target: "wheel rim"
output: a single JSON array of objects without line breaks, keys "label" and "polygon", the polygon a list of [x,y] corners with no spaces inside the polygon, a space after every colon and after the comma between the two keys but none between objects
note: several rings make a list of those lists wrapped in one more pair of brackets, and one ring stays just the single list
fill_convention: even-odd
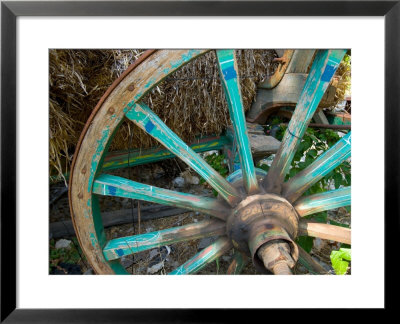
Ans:
[{"label": "wheel rim", "polygon": [[[243,219],[239,221],[235,218],[238,206],[249,197],[256,197],[257,202],[266,201],[265,194],[272,194],[284,200],[293,210],[290,223],[283,216],[271,217],[271,213],[246,212],[252,216],[245,226],[245,230],[255,234],[247,235],[240,243],[249,245],[250,253],[259,269],[268,263],[271,271],[281,262],[269,258],[274,252],[261,253],[261,246],[283,240],[289,247],[286,254],[296,262],[299,254],[294,240],[298,232],[312,236],[337,240],[346,243],[350,241],[350,233],[332,225],[317,226],[300,218],[314,212],[344,206],[350,203],[350,189],[334,191],[298,199],[307,188],[350,156],[351,135],[346,136],[302,173],[284,184],[283,179],[287,172],[295,151],[319,102],[345,51],[319,51],[294,114],[279,150],[267,176],[254,167],[245,120],[234,50],[217,50],[217,60],[224,91],[226,96],[241,166],[241,184],[237,185],[222,177],[165,125],[140,99],[155,86],[169,75],[187,63],[205,53],[204,50],[151,51],[115,83],[102,100],[88,122],[79,144],[74,158],[69,189],[71,212],[76,233],[83,251],[97,274],[127,273],[118,261],[120,257],[159,246],[212,235],[222,235],[219,239],[170,274],[195,273],[208,263],[235,246],[236,252],[227,273],[239,273],[245,262],[246,248],[240,248],[236,237],[227,231],[226,222],[236,229],[244,226]],[[152,136],[201,175],[219,194],[218,199],[204,198],[146,185],[122,178],[100,173],[104,157],[113,136],[124,118],[129,119]],[[217,218],[187,226],[106,241],[98,203],[98,195],[126,197],[177,206],[202,212]],[[306,258],[300,249],[300,261]],[[263,226],[267,226],[263,231],[258,230]],[[277,204],[276,198],[271,204]]]}]

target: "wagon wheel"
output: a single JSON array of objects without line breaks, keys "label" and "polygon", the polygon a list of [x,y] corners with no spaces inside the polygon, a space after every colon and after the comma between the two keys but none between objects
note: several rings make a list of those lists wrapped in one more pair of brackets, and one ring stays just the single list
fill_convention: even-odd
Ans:
[{"label": "wagon wheel", "polygon": [[[82,134],[74,157],[69,188],[69,197],[73,222],[78,240],[88,260],[97,274],[127,273],[119,261],[122,256],[173,243],[219,234],[219,239],[172,272],[172,274],[187,274],[196,272],[222,254],[234,248],[236,252],[228,273],[240,273],[244,257],[250,255],[256,268],[263,272],[271,272],[277,274],[291,274],[290,270],[298,260],[306,264],[315,272],[322,272],[321,267],[293,241],[299,235],[308,235],[350,244],[350,230],[332,225],[303,221],[302,216],[350,204],[350,187],[305,197],[301,197],[305,191],[350,156],[351,137],[350,132],[330,149],[316,159],[314,163],[288,181],[284,182],[296,149],[331,78],[345,53],[343,50],[324,50],[318,52],[300,99],[268,174],[264,171],[254,167],[246,126],[238,77],[238,70],[233,49],[216,51],[223,87],[225,92],[238,149],[241,167],[226,179],[221,176],[164,124],[141,100],[147,92],[175,71],[206,52],[205,50],[160,50],[148,51],[127,70],[107,91],[90,117]],[[124,119],[130,120],[148,133],[199,174],[218,192],[218,197],[214,199],[159,188],[108,174],[102,171],[102,163],[113,136]],[[101,218],[98,200],[99,195],[117,196],[176,206],[201,212],[214,217],[210,220],[149,233],[114,239],[107,241]]]}]

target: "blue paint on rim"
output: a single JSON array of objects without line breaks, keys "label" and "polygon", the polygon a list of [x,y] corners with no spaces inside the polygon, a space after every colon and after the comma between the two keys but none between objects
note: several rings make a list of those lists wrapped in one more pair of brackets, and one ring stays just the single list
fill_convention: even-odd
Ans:
[{"label": "blue paint on rim", "polygon": [[124,255],[124,251],[121,249],[116,249],[116,251],[117,255],[121,257],[122,256]]}]

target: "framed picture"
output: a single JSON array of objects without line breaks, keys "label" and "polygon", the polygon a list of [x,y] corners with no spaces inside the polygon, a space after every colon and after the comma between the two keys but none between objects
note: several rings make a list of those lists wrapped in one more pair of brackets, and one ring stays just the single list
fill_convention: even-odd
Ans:
[{"label": "framed picture", "polygon": [[[1,320],[7,322],[79,322],[98,321],[108,322],[147,321],[223,321],[237,313],[226,314],[222,308],[295,308],[324,307],[389,308],[392,304],[387,295],[392,288],[383,284],[395,280],[390,270],[398,227],[394,215],[398,215],[399,109],[400,5],[398,1],[279,1],[189,1],[63,2],[59,1],[35,2],[3,1],[1,7],[2,41],[1,52],[1,169]],[[340,278],[331,276],[298,276],[294,279],[282,276],[170,276],[142,276],[131,279],[121,276],[48,276],[48,151],[49,49],[55,48],[115,48],[201,49],[206,48],[299,48],[352,49],[352,65],[353,144],[352,151],[352,237],[353,247],[352,275]],[[315,296],[326,296],[329,301],[315,300]],[[203,308],[214,308],[213,313],[201,312]],[[368,293],[363,291],[366,281],[369,285]],[[247,298],[234,298],[238,294]],[[300,299],[298,291],[304,292]]]}]

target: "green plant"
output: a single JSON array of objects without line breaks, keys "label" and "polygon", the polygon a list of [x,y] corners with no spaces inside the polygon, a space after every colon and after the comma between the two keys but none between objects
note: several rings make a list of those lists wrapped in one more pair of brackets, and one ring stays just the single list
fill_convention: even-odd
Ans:
[{"label": "green plant", "polygon": [[49,271],[58,266],[60,262],[73,264],[77,264],[83,256],[84,257],[80,248],[76,237],[73,237],[69,248],[65,248],[55,249],[55,240],[53,239],[50,240],[49,263]]},{"label": "green plant", "polygon": [[339,275],[344,275],[347,273],[349,265],[349,261],[351,261],[351,249],[347,248],[340,248],[339,251],[332,251],[330,255],[331,262],[336,274]]},{"label": "green plant", "polygon": [[[308,128],[294,156],[290,170],[286,177],[287,180],[306,168],[315,161],[316,158],[335,144],[340,138],[337,132],[327,129],[316,129]],[[342,185],[347,186],[351,186],[351,164],[347,161],[345,161],[322,179],[309,188],[304,194],[305,196],[328,191],[331,183],[338,189]],[[307,236],[297,238],[297,242],[305,251],[310,252],[312,248],[314,238]],[[304,217],[322,223],[327,223],[328,218],[327,212],[325,211]],[[281,125],[276,134],[276,138],[281,141],[288,127]],[[262,164],[257,166],[268,172],[270,166]],[[347,227],[349,226],[330,220],[331,224]],[[277,121],[276,118],[273,120],[276,125]],[[346,210],[350,211],[350,207]]]},{"label": "green plant", "polygon": [[[214,153],[213,154],[206,156],[205,159],[209,165],[213,168],[220,174],[224,177],[228,175],[229,171],[226,161],[226,158],[224,154],[220,154]],[[205,183],[205,179],[201,177],[200,182],[201,184]],[[214,196],[217,196],[217,192],[213,189]]]}]

